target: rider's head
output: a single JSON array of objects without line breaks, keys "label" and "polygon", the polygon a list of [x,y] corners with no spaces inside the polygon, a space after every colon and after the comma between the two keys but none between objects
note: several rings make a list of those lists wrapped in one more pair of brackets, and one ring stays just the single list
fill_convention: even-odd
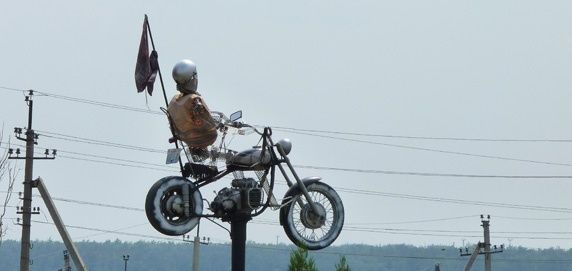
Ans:
[{"label": "rider's head", "polygon": [[177,84],[177,90],[178,90],[184,93],[192,93],[197,90],[198,82],[198,78],[197,73],[196,66],[191,60],[185,59],[180,61],[173,67],[172,74],[173,78]]}]

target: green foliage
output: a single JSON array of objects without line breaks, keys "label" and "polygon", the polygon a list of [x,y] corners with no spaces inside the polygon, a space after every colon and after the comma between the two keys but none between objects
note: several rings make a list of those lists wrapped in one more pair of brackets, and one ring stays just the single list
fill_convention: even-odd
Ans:
[{"label": "green foliage", "polygon": [[299,248],[298,249],[293,251],[290,255],[290,261],[288,270],[291,271],[317,271],[314,260],[310,257],[309,258],[307,249]]},{"label": "green foliage", "polygon": [[348,264],[347,265],[347,260],[345,256],[341,256],[343,257],[340,257],[340,260],[338,264],[336,264],[335,269],[337,271],[351,271],[351,270]]},{"label": "green foliage", "polygon": [[[459,257],[459,248],[451,246],[431,246],[419,247],[407,245],[390,245],[376,246],[351,244],[353,245],[332,246],[319,251],[307,253],[296,252],[298,258],[312,260],[313,266],[306,270],[337,270],[340,266],[341,260],[339,255],[346,255],[346,264],[351,262],[351,269],[361,271],[434,270],[436,259],[439,260],[441,270],[463,270],[467,257]],[[126,242],[112,240],[105,242],[84,241],[75,243],[89,270],[96,271],[123,270],[124,266],[122,255],[129,254],[128,270],[145,271],[167,270],[172,271],[184,271],[191,270],[193,250],[193,246],[184,242]],[[493,271],[572,271],[572,249],[532,249],[512,246],[506,248],[503,253],[493,254]],[[246,247],[246,271],[288,271],[288,265],[296,247],[284,244],[279,245],[248,243]],[[42,241],[34,240],[30,256],[34,263],[32,270],[37,271],[51,271],[62,269],[64,264],[62,252],[65,248],[61,241]],[[204,245],[200,246],[200,271],[228,271],[232,268],[230,243]],[[0,271],[19,270],[20,248],[20,241],[4,240],[0,249]],[[482,257],[473,265],[473,270],[484,270]]]}]

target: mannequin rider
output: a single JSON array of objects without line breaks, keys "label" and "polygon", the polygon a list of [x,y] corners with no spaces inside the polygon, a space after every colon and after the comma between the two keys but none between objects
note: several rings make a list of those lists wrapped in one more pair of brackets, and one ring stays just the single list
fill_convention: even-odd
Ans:
[{"label": "mannequin rider", "polygon": [[217,135],[217,123],[213,118],[209,109],[202,97],[197,91],[198,81],[196,66],[191,60],[185,59],[177,63],[172,70],[172,76],[177,85],[178,92],[171,100],[167,109],[174,136],[173,140],[181,140],[187,144],[195,162],[199,162],[205,160],[208,156],[207,147],[215,142]]}]

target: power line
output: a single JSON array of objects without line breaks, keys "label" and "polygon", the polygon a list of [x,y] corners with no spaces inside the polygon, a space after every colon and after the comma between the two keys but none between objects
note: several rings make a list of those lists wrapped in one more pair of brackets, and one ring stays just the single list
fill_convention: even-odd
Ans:
[{"label": "power line", "polygon": [[[83,205],[88,205],[100,207],[112,208],[124,210],[137,211],[142,212],[145,210],[141,208],[129,207],[120,205],[116,205],[86,201],[63,198],[53,197],[51,198],[55,201],[58,201]],[[393,222],[371,223],[359,223],[345,224],[349,226],[364,225],[373,225],[396,224],[402,224],[423,223],[439,221],[454,220],[454,219],[473,218],[479,215],[475,214],[475,215],[454,217],[419,220],[405,221]],[[256,221],[260,223],[276,224],[276,222],[267,220],[260,219]],[[0,191],[0,193],[7,193],[7,191]],[[34,197],[41,197],[38,195],[34,195]],[[10,207],[17,207],[15,206],[7,206]]]},{"label": "power line", "polygon": [[[347,133],[337,132],[317,130],[300,129],[294,128],[280,127],[279,129],[297,134],[333,139],[355,142],[401,148],[408,149],[457,155],[493,159],[541,164],[563,166],[572,166],[572,164],[566,163],[562,163],[541,161],[489,155],[475,154],[463,152],[451,151],[428,148],[413,146],[386,143],[337,137],[324,135],[319,135],[300,131],[316,131],[340,134],[349,134]],[[37,93],[44,94],[42,95],[66,100],[91,104],[101,106],[138,112],[162,114],[161,112],[141,109],[108,103],[100,102],[84,99],[54,94],[46,92],[36,91]],[[553,142],[572,142],[572,140],[550,140]],[[18,90],[9,88],[1,87],[10,90]],[[543,141],[541,140],[525,140],[528,141]],[[502,139],[504,142],[510,139]],[[419,137],[429,139],[430,137]],[[368,134],[359,134],[363,136]],[[518,139],[510,141],[519,141]]]},{"label": "power line", "polygon": [[[397,228],[385,228],[363,227],[359,227],[349,224],[344,228],[352,231],[356,231],[376,233],[389,233],[411,235],[443,236],[450,237],[479,237],[479,235],[472,236],[443,234],[434,234],[435,232],[442,233],[474,233],[477,231],[445,230],[411,229]],[[126,210],[143,212],[145,209],[124,206],[93,202],[83,201],[63,198],[53,197],[53,200],[58,201],[86,205]],[[509,234],[556,234],[567,235],[572,234],[570,231],[520,231],[522,232],[514,231],[500,231],[494,233]],[[572,239],[572,237],[544,237],[530,236],[526,237],[522,236],[494,236],[500,238],[527,239],[537,239],[548,240],[552,239],[559,240],[565,240]],[[416,223],[423,222],[441,221],[454,219],[465,218],[465,216],[461,217],[443,218],[436,219],[416,221]],[[279,225],[276,221],[258,220],[252,222],[256,224]],[[419,233],[421,232],[431,232],[429,233]]]},{"label": "power line", "polygon": [[[303,168],[323,170],[375,174],[398,175],[420,176],[427,177],[449,177],[484,178],[511,179],[572,179],[572,175],[506,175],[484,174],[467,174],[445,173],[416,172],[412,171],[398,171],[388,170],[366,169],[358,169],[320,166],[296,165],[296,167]],[[44,136],[63,140],[91,144],[101,146],[108,146],[118,148],[147,152],[160,153],[164,154],[165,152],[161,150],[142,147],[124,144],[98,140],[56,133],[43,130]],[[111,159],[121,161],[129,161],[131,160],[120,159],[107,157],[104,159]],[[148,164],[150,163],[131,161],[138,164]],[[90,156],[86,154],[81,154],[79,155]],[[98,157],[94,155],[90,155],[93,157]],[[149,164],[155,166],[157,164]],[[58,136],[51,136],[53,135],[60,135]],[[104,156],[98,156],[101,158]]]},{"label": "power line", "polygon": [[[116,166],[136,168],[143,169],[148,169],[158,171],[169,172],[173,173],[179,171],[174,169],[171,170],[167,168],[168,166],[154,164],[123,159],[119,159],[115,158],[102,156],[86,154],[82,154],[76,153],[82,156],[101,158],[109,160],[120,161],[134,163],[136,165],[123,163],[105,161],[79,157],[75,156],[65,155],[59,154],[58,157],[66,159],[82,161],[97,163],[112,165]],[[147,164],[152,165],[157,167],[142,166],[138,164]],[[0,147],[0,149],[9,149],[4,147]],[[35,154],[43,154],[39,152],[35,152]],[[14,146],[19,146],[21,145],[14,144]],[[64,150],[63,153],[67,153]]]},{"label": "power line", "polygon": [[0,86],[0,89],[8,90],[10,91],[21,92],[25,94],[24,92],[29,91],[29,89],[19,89],[13,88],[2,86]]},{"label": "power line", "polygon": [[[115,234],[135,237],[148,238],[161,240],[174,241],[183,241],[182,239],[178,239],[165,237],[161,237],[143,234],[140,234],[124,232],[112,230],[106,230],[97,228],[80,226],[66,225],[65,226],[65,227],[73,229],[77,229],[93,231],[105,233]],[[36,220],[32,220],[32,222],[43,224],[54,225],[54,223],[50,222]]]},{"label": "power line", "polygon": [[[44,91],[40,91],[34,90],[37,96],[43,96],[62,100],[86,104],[103,107],[123,110],[135,112],[151,114],[158,115],[165,115],[161,112],[148,109],[133,107],[122,105],[104,102],[86,99],[56,94]],[[0,86],[0,89],[2,89],[11,91],[24,92],[29,90],[12,88]]]},{"label": "power line", "polygon": [[396,171],[386,170],[364,169],[341,168],[337,167],[310,166],[306,165],[295,165],[295,167],[302,168],[323,170],[362,173],[376,174],[399,175],[424,176],[425,177],[456,177],[479,178],[491,178],[514,179],[571,179],[572,175],[499,175],[485,174],[481,175],[477,174],[466,174],[444,173],[415,172],[409,171]]},{"label": "power line", "polygon": [[[408,231],[405,229],[397,231],[397,230],[376,229],[372,228],[364,228],[348,227],[344,227],[344,231],[364,232],[369,233],[374,233],[391,234],[398,235],[421,236],[448,237],[480,237],[480,235],[453,234],[435,233],[426,233],[415,231],[416,232]],[[492,235],[492,237],[497,238],[519,239],[538,240],[572,240],[572,237],[548,237],[526,236],[508,236]],[[443,232],[437,230],[433,232]]]},{"label": "power line", "polygon": [[117,148],[133,150],[147,152],[162,153],[166,152],[163,150],[132,145],[107,141],[92,139],[81,137],[52,132],[46,131],[38,131],[43,136],[56,139],[67,141],[82,143],[90,144],[100,146],[105,146]]},{"label": "power line", "polygon": [[[431,140],[461,141],[494,142],[539,142],[562,143],[568,143],[572,142],[572,139],[529,139],[491,138],[450,137],[411,136],[386,134],[366,133],[347,132],[326,130],[307,129],[279,126],[273,126],[274,129],[285,131],[291,131],[320,133],[355,136],[370,137],[395,138],[408,139]],[[61,95],[44,91],[35,91],[35,92],[44,96],[74,102],[76,102],[105,107],[116,109],[131,111],[159,115],[165,115],[161,112],[142,108],[132,107],[116,104],[68,96]],[[26,89],[20,89],[0,86],[1,89],[19,92],[29,91]]]},{"label": "power line", "polygon": [[111,162],[98,160],[83,158],[71,156],[63,155],[59,155],[57,156],[65,159],[69,159],[83,161],[90,162],[99,163],[118,166],[136,168],[145,169],[149,169],[158,171],[169,172],[173,173],[174,172],[179,172],[176,170],[171,170],[159,168],[154,168],[150,167],[140,166],[128,164]]},{"label": "power line", "polygon": [[450,203],[456,204],[484,206],[504,208],[519,209],[537,211],[564,213],[572,213],[572,209],[570,208],[541,206],[537,205],[524,205],[504,203],[465,200],[450,198],[432,197],[407,194],[391,193],[368,190],[353,189],[351,188],[334,187],[336,191],[363,195],[368,195],[386,197],[418,200],[427,201]]},{"label": "power line", "polygon": [[461,216],[442,218],[429,219],[417,220],[404,221],[394,222],[383,222],[363,223],[357,223],[345,224],[348,225],[353,225],[351,226],[360,225],[378,225],[399,224],[415,224],[420,223],[435,222],[453,220],[470,218],[474,218],[478,216],[480,214],[475,214],[473,215]]},{"label": "power line", "polygon": [[[78,200],[63,198],[56,197],[52,197],[52,200],[56,201],[72,203],[83,205],[89,205],[93,206],[111,208],[124,210],[135,211],[144,212],[145,210],[141,208],[130,207],[119,205],[117,205],[102,203],[93,202]],[[34,197],[40,197],[39,195],[35,195]]]},{"label": "power line", "polygon": [[572,164],[567,163],[563,163],[540,161],[499,156],[476,154],[468,153],[464,152],[452,151],[436,149],[405,145],[385,143],[372,141],[346,138],[324,135],[319,135],[310,133],[300,132],[291,131],[291,133],[310,136],[322,138],[332,139],[353,142],[392,147],[404,149],[432,152],[448,154],[482,158],[493,159],[509,161],[524,162],[529,163],[550,165],[565,166],[572,166]]},{"label": "power line", "polygon": [[[166,165],[160,164],[149,163],[145,162],[126,159],[117,158],[113,157],[99,155],[83,153],[68,151],[60,149],[58,149],[58,153],[60,154],[62,153],[66,153],[74,155],[78,155],[82,156],[109,160],[123,162],[133,163],[139,165],[146,165],[163,168],[166,169],[172,169],[171,167]],[[25,146],[17,144],[14,144],[14,146],[25,147]],[[152,169],[157,169],[155,168],[149,168]],[[38,148],[42,148],[44,147],[40,147]],[[41,153],[36,153],[39,154]],[[71,157],[66,157],[69,158]]]},{"label": "power line", "polygon": [[518,220],[523,220],[542,221],[557,221],[568,220],[572,220],[572,217],[564,218],[540,218],[522,217],[517,217],[505,216],[501,216],[495,215],[495,217],[507,219]]},{"label": "power line", "polygon": [[105,156],[91,154],[87,154],[75,152],[68,151],[58,150],[59,153],[68,153],[70,154],[83,156],[97,158],[122,162],[126,162],[138,164],[145,165],[153,166],[167,169],[168,168],[172,169],[172,168],[166,165],[150,163],[132,160],[116,158]]},{"label": "power line", "polygon": [[304,129],[288,127],[273,126],[273,129],[286,132],[294,131],[303,132],[320,133],[342,135],[369,137],[395,138],[404,139],[436,140],[453,141],[460,141],[495,142],[539,142],[562,143],[571,143],[572,139],[511,139],[505,138],[501,139],[485,138],[477,138],[455,137],[438,137],[416,136],[393,135],[385,134],[359,133],[334,131],[326,130]]},{"label": "power line", "polygon": [[[396,198],[417,200],[439,202],[455,204],[474,205],[495,207],[504,208],[520,209],[536,211],[556,212],[563,213],[572,213],[572,209],[568,208],[533,205],[522,205],[506,203],[489,202],[465,200],[438,197],[418,196],[419,195],[405,194],[391,193],[367,190],[363,190],[338,187],[334,187],[337,191],[341,192],[365,195]],[[72,203],[84,204],[97,206],[133,210],[142,211],[142,209],[106,204],[60,198],[53,198],[56,199]],[[469,216],[460,216],[462,217],[445,218],[422,220],[413,221],[414,223],[438,221],[465,218]],[[403,224],[403,222],[397,222],[396,224]],[[411,223],[411,221],[405,223]]]},{"label": "power line", "polygon": [[[468,235],[462,233],[478,233],[478,231],[447,230],[438,230],[416,229],[407,229],[385,228],[371,228],[359,227],[344,225],[344,231],[363,232],[370,233],[391,234],[398,235],[421,236],[451,237],[478,237],[481,235]],[[531,236],[507,236],[493,235],[493,237],[498,238],[523,239],[540,240],[572,240],[572,237],[553,237]],[[572,234],[572,232],[494,232],[497,233],[520,234]],[[264,221],[259,221],[255,220],[250,223],[256,224],[276,226],[281,226],[278,222]]]}]

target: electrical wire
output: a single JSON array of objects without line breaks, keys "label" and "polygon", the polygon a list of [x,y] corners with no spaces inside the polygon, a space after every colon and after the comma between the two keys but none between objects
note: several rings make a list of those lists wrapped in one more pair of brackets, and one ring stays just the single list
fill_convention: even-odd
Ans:
[{"label": "electrical wire", "polygon": [[[348,141],[371,144],[400,148],[424,151],[466,156],[511,161],[523,162],[541,164],[563,166],[572,166],[572,164],[541,161],[489,155],[475,154],[462,152],[443,150],[413,146],[385,143],[337,137],[332,136],[320,135],[304,132],[302,131],[307,131],[327,133],[344,134],[350,134],[352,133],[347,133],[328,131],[291,128],[285,127],[280,127],[278,128],[292,133],[311,136],[333,139]],[[101,102],[54,94],[41,91],[35,91],[43,95],[67,100],[114,108],[148,113],[152,111]],[[16,91],[23,91],[25,90],[4,87],[0,87],[4,89]],[[419,138],[434,139],[454,139],[452,138],[443,138],[421,137]],[[567,142],[572,140],[549,140],[556,142]],[[82,140],[77,138],[75,139],[66,139],[72,141],[80,141]],[[353,133],[357,135],[372,135],[374,134],[369,134]],[[499,141],[506,141],[510,139],[496,140]],[[544,141],[542,140],[526,140],[529,141]],[[522,140],[516,139],[510,141],[520,141]],[[469,138],[465,138],[462,140],[469,140]],[[155,112],[158,114],[163,114],[160,112]],[[413,139],[418,137],[409,137]],[[471,177],[479,177],[475,175]],[[456,138],[459,140],[462,138]]]},{"label": "electrical wire", "polygon": [[[144,212],[145,210],[141,208],[130,207],[126,206],[109,204],[104,203],[100,203],[87,201],[70,199],[57,197],[52,197],[52,200],[57,201],[63,202],[72,203],[83,205],[88,205],[93,206],[110,208],[117,209],[133,211]],[[34,195],[35,198],[41,198],[41,196],[39,195]]]},{"label": "electrical wire", "polygon": [[452,151],[421,147],[405,145],[385,143],[366,140],[353,139],[347,138],[324,135],[319,135],[310,133],[300,132],[291,131],[291,133],[316,137],[323,138],[339,140],[344,141],[361,143],[391,147],[414,150],[431,152],[463,156],[483,158],[500,160],[509,161],[524,162],[529,163],[549,165],[564,166],[572,166],[572,164],[566,163],[550,162],[534,160],[513,158],[509,157],[498,156],[468,153],[464,152]]},{"label": "electrical wire", "polygon": [[[350,231],[376,233],[400,234],[405,235],[437,236],[450,237],[478,237],[481,235],[463,235],[441,234],[434,234],[437,233],[478,233],[478,231],[450,230],[440,230],[418,229],[395,228],[360,227],[349,224],[344,227],[344,229]],[[87,205],[133,211],[144,212],[144,209],[101,203],[76,200],[63,198],[53,197],[52,200],[83,205]],[[533,234],[570,235],[572,232],[566,231],[499,231],[494,234]],[[493,235],[494,237],[499,238],[526,239],[557,240],[572,240],[572,237],[549,237],[527,236],[503,236]],[[277,222],[269,220],[264,220],[263,219],[253,221],[254,224],[281,226]],[[449,220],[453,219],[466,218],[466,216],[461,217],[443,218],[427,220],[415,221],[416,223],[423,222],[429,222]],[[39,197],[38,195],[34,195],[34,197]]]},{"label": "electrical wire", "polygon": [[[446,173],[415,172],[413,171],[397,171],[389,170],[367,169],[344,168],[336,167],[314,166],[306,165],[294,165],[297,167],[302,168],[333,171],[338,171],[360,173],[394,175],[423,176],[421,177],[452,177],[459,178],[463,177],[470,178],[523,179],[572,179],[572,175],[506,175],[484,174],[468,174]],[[69,138],[68,139],[64,138],[49,136],[55,138],[65,140],[91,144],[101,146],[112,146],[112,147],[149,152],[160,153],[164,154],[166,152],[156,149],[152,149],[130,145],[84,138],[61,134],[58,134]],[[128,161],[140,164],[146,164],[156,166],[163,166],[165,165],[160,165],[115,158],[105,157],[105,159],[110,159],[120,161]],[[79,155],[104,158],[102,156],[74,153]],[[43,133],[52,134],[57,134],[45,131]],[[25,147],[26,146],[16,144],[15,146]],[[75,140],[72,138],[77,138],[81,140]]]},{"label": "electrical wire", "polygon": [[470,218],[474,218],[479,216],[479,214],[473,214],[475,215],[458,216],[454,217],[440,218],[431,219],[415,220],[406,221],[392,222],[384,222],[362,223],[357,223],[345,224],[349,226],[364,225],[378,225],[399,224],[413,224],[422,223],[433,222],[446,221],[464,219]]},{"label": "electrical wire", "polygon": [[41,130],[35,130],[45,137],[52,138],[67,141],[82,143],[90,144],[100,146],[104,146],[124,149],[140,151],[146,152],[161,153],[165,153],[165,151],[163,150],[132,145],[99,140],[69,135]]},{"label": "electrical wire", "polygon": [[141,113],[144,113],[156,115],[160,115],[164,116],[164,113],[148,109],[133,107],[104,102],[97,101],[86,99],[67,96],[51,93],[43,91],[39,91],[35,90],[34,92],[44,96],[57,99],[86,104],[104,107],[129,111]]},{"label": "electrical wire", "polygon": [[449,141],[466,141],[489,142],[538,142],[561,143],[571,143],[572,139],[513,139],[503,138],[499,139],[489,138],[477,138],[455,137],[438,137],[416,136],[393,135],[385,134],[358,133],[350,132],[333,131],[327,130],[304,129],[288,127],[273,126],[273,129],[286,132],[292,131],[303,132],[320,133],[342,135],[370,137],[395,138],[404,139],[434,140]]},{"label": "electrical wire", "polygon": [[[385,228],[373,228],[359,227],[344,225],[344,231],[362,232],[373,233],[418,236],[454,237],[477,238],[483,236],[475,233],[482,233],[479,231],[457,230],[439,230],[417,229],[407,229]],[[536,240],[572,240],[572,237],[554,237],[532,236],[502,236],[497,234],[501,233],[516,234],[562,234],[567,235],[572,234],[572,232],[517,232],[499,231],[492,234],[493,238],[527,239]],[[281,227],[280,223],[268,221],[259,221],[255,220],[250,223],[255,224],[277,226]],[[473,233],[473,235],[468,235],[465,233]],[[451,234],[453,233],[459,233],[457,234]]]},{"label": "electrical wire", "polygon": [[478,178],[489,178],[512,179],[572,179],[572,175],[504,175],[482,174],[483,175],[475,174],[466,174],[444,173],[415,172],[409,171],[396,171],[386,170],[364,169],[341,168],[337,167],[311,166],[305,165],[294,165],[295,167],[302,168],[333,171],[338,171],[358,173],[378,174],[395,175],[408,175],[412,176],[435,177],[455,177]]},{"label": "electrical wire", "polygon": [[[100,158],[109,160],[118,161],[119,162],[112,162],[92,159],[79,157],[71,155],[65,155],[66,151],[60,151],[57,157],[66,159],[82,161],[112,165],[124,167],[130,167],[134,168],[156,170],[154,171],[172,172],[170,173],[179,172],[174,168],[170,170],[168,166],[137,161],[124,159],[120,159],[111,157],[102,156],[90,154],[85,154],[70,152],[81,156]],[[139,165],[144,164],[155,166],[154,167],[144,166]],[[38,151],[34,154],[41,155],[45,155]],[[126,162],[133,163],[135,164],[117,163],[120,162]],[[22,145],[14,144],[14,146],[26,147]],[[0,147],[0,149],[9,149],[6,147]],[[64,155],[60,154],[64,152]]]},{"label": "electrical wire", "polygon": [[563,213],[572,213],[572,208],[542,206],[536,205],[525,205],[505,203],[491,202],[477,201],[456,199],[452,198],[432,197],[407,194],[391,193],[368,190],[363,190],[350,188],[334,187],[336,191],[341,192],[363,195],[379,196],[384,197],[407,199],[426,201],[449,203],[457,204],[470,205],[485,206],[502,208],[519,209],[535,211],[539,211]]},{"label": "electrical wire", "polygon": [[[145,238],[172,241],[183,241],[182,239],[178,239],[165,237],[153,236],[152,235],[140,234],[110,230],[101,229],[97,228],[80,226],[68,225],[64,225],[66,228],[93,231],[105,233],[122,235],[127,236]],[[36,220],[32,220],[32,222],[42,224],[55,225],[55,223]]]},{"label": "electrical wire", "polygon": [[[416,259],[417,260],[441,260],[464,261],[464,258],[441,257],[437,257],[402,255],[374,254],[357,253],[348,251],[315,251],[314,254],[331,254],[336,255],[359,256],[382,258]],[[162,240],[170,241],[185,242],[185,240],[165,237],[159,237],[150,235],[130,233],[112,230],[107,230],[91,227],[63,225],[68,228],[92,231],[121,235],[144,238]],[[498,258],[494,261],[521,262],[548,263],[571,263],[572,260],[566,259],[520,259]],[[292,251],[288,248],[272,247],[253,244],[248,244],[249,247],[268,250]],[[32,220],[32,222],[43,224],[55,225],[54,223],[41,221]],[[220,243],[221,246],[231,246],[231,244],[225,243]]]},{"label": "electrical wire", "polygon": [[522,220],[541,221],[559,221],[568,220],[572,220],[572,217],[562,218],[541,218],[523,217],[517,217],[505,216],[501,216],[495,215],[495,217],[514,220]]},{"label": "electrical wire", "polygon": [[134,165],[128,164],[111,162],[98,160],[77,157],[64,155],[59,155],[57,156],[61,158],[68,159],[82,161],[98,163],[112,165],[118,166],[135,168],[144,169],[148,169],[158,171],[169,172],[174,173],[172,172],[177,172],[179,171],[174,169],[172,170],[164,169],[160,168],[156,168],[141,166]]},{"label": "electrical wire", "polygon": [[[562,143],[568,143],[572,142],[572,139],[532,139],[488,138],[451,137],[412,136],[400,135],[365,133],[348,132],[325,130],[296,128],[280,126],[273,126],[273,129],[285,131],[290,131],[307,132],[355,136],[370,137],[395,138],[405,139],[434,140],[461,141],[494,142],[539,142]],[[142,108],[132,107],[116,104],[92,100],[56,94],[45,91],[34,91],[44,96],[73,102],[77,102],[116,109],[152,114],[159,115],[165,115],[161,112]],[[19,92],[31,91],[27,89],[22,89],[0,86],[1,89]]]}]

